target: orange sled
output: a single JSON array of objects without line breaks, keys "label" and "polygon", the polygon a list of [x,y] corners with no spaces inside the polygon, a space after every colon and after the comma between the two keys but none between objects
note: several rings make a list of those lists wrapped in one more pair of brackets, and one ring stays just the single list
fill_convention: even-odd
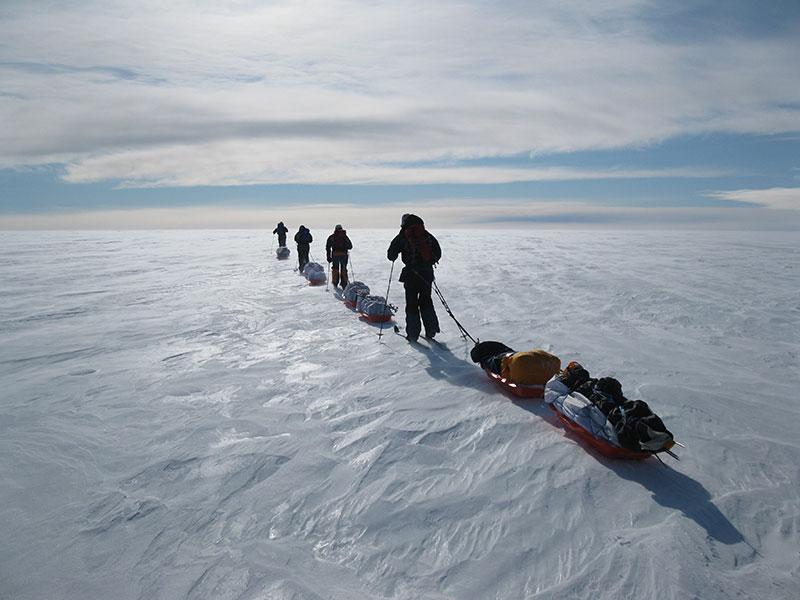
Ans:
[{"label": "orange sled", "polygon": [[501,376],[486,369],[484,369],[489,378],[519,397],[526,398],[541,398],[544,393],[544,386],[540,385],[530,385],[516,384]]},{"label": "orange sled", "polygon": [[556,407],[550,404],[551,408],[566,427],[571,431],[587,442],[605,456],[612,458],[639,460],[652,456],[651,452],[640,452],[613,445],[606,440],[593,435],[582,426],[572,421],[558,411]]}]

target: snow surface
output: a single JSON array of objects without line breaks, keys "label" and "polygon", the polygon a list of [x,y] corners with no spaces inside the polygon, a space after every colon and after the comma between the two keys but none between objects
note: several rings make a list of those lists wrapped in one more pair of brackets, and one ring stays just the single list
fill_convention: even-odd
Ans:
[{"label": "snow surface", "polygon": [[[365,323],[331,293],[293,272],[297,260],[277,261],[268,231],[70,232],[0,232],[0,599],[140,599],[614,598],[703,599],[800,597],[800,423],[798,352],[800,345],[800,244],[795,234],[552,231],[435,231],[444,251],[436,281],[457,318],[476,339],[501,341],[519,350],[541,348],[621,381],[627,397],[645,399],[684,445],[680,460],[629,462],[604,458],[567,433],[541,401],[515,402],[467,358],[471,346],[437,302],[446,347],[416,347],[378,325]],[[395,231],[352,231],[352,277],[385,296],[391,266],[384,253]],[[404,309],[396,268],[388,300]],[[310,258],[324,258],[322,231]]]}]

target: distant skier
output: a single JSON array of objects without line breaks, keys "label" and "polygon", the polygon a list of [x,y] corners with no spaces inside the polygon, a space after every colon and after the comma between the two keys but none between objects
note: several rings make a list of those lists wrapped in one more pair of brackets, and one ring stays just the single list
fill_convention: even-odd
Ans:
[{"label": "distant skier", "polygon": [[337,224],[332,235],[329,236],[326,243],[326,249],[327,261],[332,264],[332,279],[334,287],[341,285],[342,289],[347,285],[348,281],[347,262],[348,264],[348,251],[352,248],[352,244],[341,224]]},{"label": "distant skier", "polygon": [[297,244],[299,267],[300,274],[302,274],[305,266],[309,261],[309,253],[310,243],[314,240],[310,232],[305,226],[301,225],[294,237],[294,239]]},{"label": "distant skier", "polygon": [[273,233],[278,235],[279,246],[286,246],[286,236],[289,230],[285,226],[283,222],[279,222],[277,226],[273,231]]},{"label": "distant skier", "polygon": [[398,280],[404,283],[405,290],[406,332],[408,341],[417,341],[424,324],[426,338],[433,338],[440,331],[438,319],[434,308],[431,293],[434,277],[434,266],[441,258],[440,245],[434,236],[425,230],[423,220],[414,214],[404,214],[401,220],[401,231],[392,241],[387,252],[388,259],[394,262],[400,254],[405,265]]}]

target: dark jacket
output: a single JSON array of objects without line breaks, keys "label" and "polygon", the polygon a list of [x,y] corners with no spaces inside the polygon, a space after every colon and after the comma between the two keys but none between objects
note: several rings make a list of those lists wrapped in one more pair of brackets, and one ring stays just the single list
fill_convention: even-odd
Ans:
[{"label": "dark jacket", "polygon": [[352,249],[352,242],[346,234],[346,230],[340,228],[327,238],[326,245],[326,253],[329,263],[332,256],[347,254],[348,250]]},{"label": "dark jacket", "polygon": [[397,236],[393,239],[387,251],[387,258],[393,262],[400,256],[405,266],[400,277],[400,281],[406,282],[410,270],[424,276],[426,280],[432,281],[433,267],[441,258],[441,249],[437,239],[424,229],[423,221],[415,215],[410,215],[406,220]]},{"label": "dark jacket", "polygon": [[300,246],[304,245],[307,246],[313,242],[313,237],[310,232],[307,228],[301,226],[297,233],[296,233],[294,237],[294,241]]},{"label": "dark jacket", "polygon": [[284,247],[286,243],[286,235],[289,231],[281,221],[273,231],[273,235],[277,233],[278,237],[279,245]]}]

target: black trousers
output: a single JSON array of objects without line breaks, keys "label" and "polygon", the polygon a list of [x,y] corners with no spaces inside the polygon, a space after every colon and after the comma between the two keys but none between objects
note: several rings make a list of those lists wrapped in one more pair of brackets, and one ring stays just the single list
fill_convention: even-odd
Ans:
[{"label": "black trousers", "polygon": [[348,284],[348,274],[347,270],[348,256],[347,254],[341,255],[334,255],[332,257],[332,275],[333,285],[336,286],[340,284],[343,289]]},{"label": "black trousers", "polygon": [[309,246],[304,244],[305,245],[298,245],[297,248],[298,253],[299,269],[301,274],[306,264],[309,262]]},{"label": "black trousers", "polygon": [[418,338],[423,325],[427,336],[432,336],[439,332],[439,324],[432,300],[432,294],[433,272],[423,271],[419,273],[408,269],[403,275],[405,291],[406,335],[412,338]]}]

